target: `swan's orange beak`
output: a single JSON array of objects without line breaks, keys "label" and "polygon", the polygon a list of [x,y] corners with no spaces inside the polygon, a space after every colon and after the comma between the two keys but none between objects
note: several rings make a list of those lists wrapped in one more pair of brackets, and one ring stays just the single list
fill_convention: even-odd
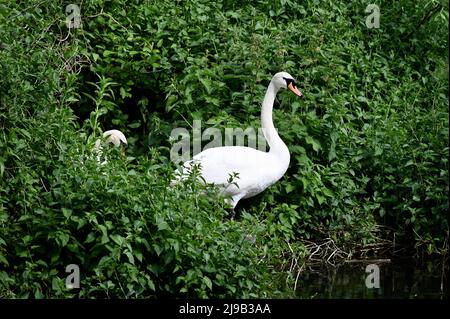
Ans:
[{"label": "swan's orange beak", "polygon": [[296,86],[294,86],[292,82],[291,83],[290,82],[288,86],[289,90],[290,90],[295,94],[298,96],[302,96],[302,93],[298,90]]}]

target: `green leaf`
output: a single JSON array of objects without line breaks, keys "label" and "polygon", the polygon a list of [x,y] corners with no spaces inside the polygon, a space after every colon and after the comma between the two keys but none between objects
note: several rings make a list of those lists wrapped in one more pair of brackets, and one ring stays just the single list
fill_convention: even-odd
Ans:
[{"label": "green leaf", "polygon": [[361,102],[367,103],[368,101],[366,97],[362,96],[358,96],[357,99],[360,103]]},{"label": "green leaf", "polygon": [[383,149],[377,146],[375,148],[375,156],[379,156],[379,155],[383,154]]},{"label": "green leaf", "polygon": [[134,251],[134,254],[137,259],[138,259],[141,263],[143,259],[143,255],[141,251],[136,249],[132,250]]},{"label": "green leaf", "polygon": [[161,217],[157,217],[156,220],[156,224],[158,228],[159,231],[166,230],[170,230],[170,227],[166,221]]},{"label": "green leaf", "polygon": [[162,247],[156,244],[153,244],[153,248],[158,256],[160,256],[162,251],[165,250]]},{"label": "green leaf", "polygon": [[61,280],[57,277],[53,277],[52,280],[52,290],[59,290],[59,280]]},{"label": "green leaf", "polygon": [[133,128],[137,128],[141,126],[141,122],[139,121],[132,123],[128,125],[128,127]]},{"label": "green leaf", "polygon": [[56,241],[60,247],[65,247],[69,241],[70,237],[70,235],[61,231],[57,231],[59,232],[56,232],[55,237]]},{"label": "green leaf", "polygon": [[328,161],[331,161],[336,158],[336,154],[335,149],[334,147],[330,149],[328,156]]},{"label": "green leaf", "polygon": [[209,277],[205,276],[203,277],[203,281],[210,290],[212,290],[212,282]]},{"label": "green leaf", "polygon": [[6,265],[7,266],[9,266],[9,264],[7,260],[3,255],[4,254],[0,253],[0,263],[2,263]]},{"label": "green leaf", "polygon": [[332,191],[331,190],[327,188],[323,188],[322,191],[324,195],[330,197],[334,197],[334,195]]},{"label": "green leaf", "polygon": [[199,77],[199,80],[203,85],[206,89],[208,94],[211,94],[212,91],[211,82],[209,79],[201,77]]},{"label": "green leaf", "polygon": [[325,202],[325,198],[322,196],[318,194],[315,195],[315,196],[317,199],[320,205],[321,204]]},{"label": "green leaf", "polygon": [[95,63],[99,58],[99,55],[96,53],[92,53],[92,56]]},{"label": "green leaf", "polygon": [[306,136],[305,141],[306,139],[306,143],[312,145],[314,151],[318,152],[321,148],[320,144],[314,139],[310,136]]},{"label": "green leaf", "polygon": [[122,246],[124,243],[124,238],[121,236],[117,234],[115,234],[110,236],[113,241],[120,246]]},{"label": "green leaf", "polygon": [[166,103],[166,112],[170,112],[177,104],[176,102],[177,100],[176,96],[172,95],[168,97]]},{"label": "green leaf", "polygon": [[127,256],[130,263],[134,265],[135,263],[133,254],[129,251],[127,251],[129,250],[125,251],[125,255]]},{"label": "green leaf", "polygon": [[148,282],[149,287],[152,291],[156,291],[156,288],[154,283],[151,279],[147,279],[147,284]]},{"label": "green leaf", "polygon": [[98,225],[99,229],[100,229],[102,234],[101,239],[101,244],[105,244],[105,243],[109,242],[108,234],[107,232],[107,228],[103,225]]},{"label": "green leaf", "polygon": [[287,184],[285,187],[286,193],[289,193],[295,189],[295,188],[296,187],[291,184]]},{"label": "green leaf", "polygon": [[132,97],[132,94],[129,93],[127,89],[126,91],[123,87],[120,87],[120,94],[123,99],[128,97]]},{"label": "green leaf", "polygon": [[4,164],[4,162],[0,160],[0,177],[3,176],[5,167]]},{"label": "green leaf", "polygon": [[62,209],[63,216],[67,218],[67,219],[70,218],[71,214],[72,216],[72,211],[71,209],[63,208]]},{"label": "green leaf", "polygon": [[43,296],[41,289],[40,290],[39,288],[35,290],[34,295],[35,299],[42,299],[44,298],[44,294]]}]

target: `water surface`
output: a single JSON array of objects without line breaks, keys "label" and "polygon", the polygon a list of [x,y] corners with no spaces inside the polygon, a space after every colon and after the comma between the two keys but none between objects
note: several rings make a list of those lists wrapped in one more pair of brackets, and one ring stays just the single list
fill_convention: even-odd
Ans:
[{"label": "water surface", "polygon": [[[343,263],[335,266],[325,265],[308,269],[301,274],[298,280],[296,294],[297,298],[309,298],[320,299],[331,298],[335,299],[348,298],[381,298],[385,299],[398,298],[406,299],[415,298],[448,299],[448,263],[443,263],[442,259],[420,262],[411,258],[392,260],[378,260],[362,262]],[[368,264],[376,264],[379,269],[379,288],[367,288],[366,279],[369,274],[366,270]],[[375,282],[369,280],[369,284]]]}]

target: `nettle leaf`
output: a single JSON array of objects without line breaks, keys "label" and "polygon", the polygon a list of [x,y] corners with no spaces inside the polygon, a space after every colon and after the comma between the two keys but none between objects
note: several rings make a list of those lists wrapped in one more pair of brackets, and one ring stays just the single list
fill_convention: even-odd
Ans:
[{"label": "nettle leaf", "polygon": [[155,244],[152,245],[152,246],[158,256],[160,256],[162,251],[165,249],[159,245]]},{"label": "nettle leaf", "polygon": [[321,148],[321,146],[319,142],[310,136],[306,136],[305,140],[307,144],[312,145],[314,151],[318,152]]},{"label": "nettle leaf", "polygon": [[156,224],[158,228],[159,231],[166,230],[171,230],[171,229],[167,222],[161,217],[156,217]]},{"label": "nettle leaf", "polygon": [[286,193],[288,193],[292,192],[295,188],[296,187],[291,184],[289,182],[285,187]]},{"label": "nettle leaf", "polygon": [[62,212],[65,218],[66,216],[67,220],[72,214],[72,210],[70,210],[72,209],[62,208]]},{"label": "nettle leaf", "polygon": [[106,226],[102,225],[98,225],[99,228],[102,234],[101,237],[101,244],[105,244],[105,243],[109,242],[109,240]]},{"label": "nettle leaf", "polygon": [[134,265],[135,263],[133,254],[129,251],[127,251],[129,250],[125,251],[125,255],[127,256],[130,263]]},{"label": "nettle leaf", "polygon": [[133,128],[137,128],[141,126],[141,122],[139,121],[132,123],[128,125],[128,127]]},{"label": "nettle leaf", "polygon": [[92,56],[94,60],[94,62],[98,62],[96,61],[101,57],[96,53],[92,53]]},{"label": "nettle leaf", "polygon": [[199,77],[199,81],[202,83],[206,90],[208,94],[211,94],[212,90],[212,84],[210,79],[202,77]]},{"label": "nettle leaf", "polygon": [[156,291],[156,288],[154,283],[151,279],[147,279],[147,284],[148,282],[149,287],[152,291]]},{"label": "nettle leaf", "polygon": [[131,98],[132,96],[132,95],[130,92],[129,94],[130,88],[126,88],[126,89],[122,87],[120,87],[120,95],[123,99],[127,98]]},{"label": "nettle leaf", "polygon": [[58,239],[59,237],[60,244],[63,248],[64,247],[68,244],[70,237],[70,235],[66,233],[60,233]]},{"label": "nettle leaf", "polygon": [[112,240],[120,246],[122,246],[123,245],[125,241],[123,237],[117,234],[115,234],[110,236]]},{"label": "nettle leaf", "polygon": [[134,252],[134,256],[141,262],[143,261],[143,255],[141,251],[137,249],[134,249],[133,252]]},{"label": "nettle leaf", "polygon": [[6,258],[5,257],[1,252],[0,254],[0,262],[7,266],[9,266],[9,264]]},{"label": "nettle leaf", "polygon": [[205,276],[203,277],[203,281],[210,290],[212,290],[212,284],[213,286],[212,282],[209,277]]}]

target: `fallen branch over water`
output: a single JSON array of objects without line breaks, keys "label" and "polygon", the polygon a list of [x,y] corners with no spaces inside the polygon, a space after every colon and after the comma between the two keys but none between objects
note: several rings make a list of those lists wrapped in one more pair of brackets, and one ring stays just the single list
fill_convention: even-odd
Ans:
[{"label": "fallen branch over water", "polygon": [[[285,251],[291,255],[282,258],[288,261],[281,266],[282,270],[286,269],[285,267],[289,265],[288,272],[293,275],[286,277],[286,285],[290,279],[294,280],[293,290],[296,291],[301,273],[306,269],[310,269],[324,264],[324,262],[332,266],[342,263],[390,263],[392,259],[386,258],[373,258],[374,255],[382,256],[393,250],[392,242],[384,239],[380,238],[374,243],[369,244],[357,245],[347,249],[338,245],[332,238],[328,237],[323,241],[319,243],[306,240],[301,241],[302,246],[301,251],[295,251],[290,242],[286,241],[289,251]],[[354,258],[355,255],[360,258]]]}]

